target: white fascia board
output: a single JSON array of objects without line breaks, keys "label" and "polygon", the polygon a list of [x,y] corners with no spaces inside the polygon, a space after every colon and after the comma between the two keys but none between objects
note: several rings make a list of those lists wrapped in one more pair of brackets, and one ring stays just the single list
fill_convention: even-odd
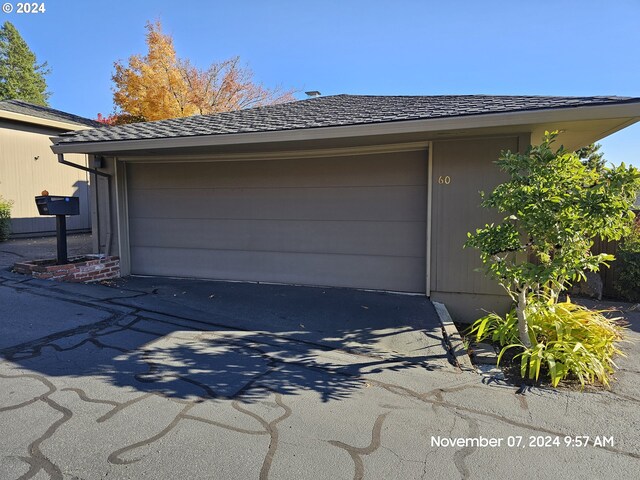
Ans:
[{"label": "white fascia board", "polygon": [[200,147],[279,142],[331,139],[380,135],[410,133],[431,133],[465,129],[541,124],[555,122],[640,117],[640,102],[620,104],[563,108],[462,116],[432,119],[413,120],[345,126],[309,128],[290,130],[233,134],[221,134],[149,139],[69,143],[55,144],[51,147],[54,153],[87,153],[118,152],[151,149]]}]

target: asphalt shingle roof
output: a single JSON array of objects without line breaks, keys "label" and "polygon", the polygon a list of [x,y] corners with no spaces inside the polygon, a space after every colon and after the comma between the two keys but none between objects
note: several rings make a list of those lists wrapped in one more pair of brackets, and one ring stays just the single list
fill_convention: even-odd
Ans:
[{"label": "asphalt shingle roof", "polygon": [[636,102],[640,102],[640,98],[620,97],[493,96],[485,95],[423,96],[390,96],[334,95],[237,111],[110,127],[67,133],[58,139],[57,143],[72,143],[151,139],[277,131],[379,123],[388,122],[453,117],[546,109],[555,109]]},{"label": "asphalt shingle roof", "polygon": [[19,100],[12,99],[10,100],[4,100],[0,101],[0,110],[21,114],[44,119],[94,127],[98,127],[103,126],[99,122],[51,108],[33,104]]}]

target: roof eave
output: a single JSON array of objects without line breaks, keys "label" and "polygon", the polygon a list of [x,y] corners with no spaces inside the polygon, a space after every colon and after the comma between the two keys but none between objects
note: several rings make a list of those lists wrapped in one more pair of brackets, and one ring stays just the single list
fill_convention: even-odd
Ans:
[{"label": "roof eave", "polygon": [[49,127],[67,131],[74,131],[86,129],[95,128],[88,125],[77,124],[70,122],[66,122],[28,115],[4,110],[0,110],[0,119],[5,119],[25,123]]},{"label": "roof eave", "polygon": [[149,149],[200,147],[246,144],[331,139],[377,135],[389,135],[407,133],[434,133],[454,130],[499,127],[514,125],[529,125],[570,121],[627,118],[640,118],[640,102],[618,104],[546,109],[449,117],[432,119],[424,119],[329,127],[325,127],[230,134],[221,134],[149,139],[67,143],[56,144],[57,137],[51,137],[54,143],[51,147],[54,153],[96,153],[133,151]]}]

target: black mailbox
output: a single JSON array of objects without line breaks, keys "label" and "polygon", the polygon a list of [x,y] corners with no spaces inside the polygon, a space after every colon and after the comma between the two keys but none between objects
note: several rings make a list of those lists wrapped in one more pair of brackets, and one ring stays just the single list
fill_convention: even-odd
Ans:
[{"label": "black mailbox", "polygon": [[[68,261],[67,255],[66,222],[66,215],[79,215],[79,198],[77,197],[43,195],[34,197],[40,215],[56,215],[57,249],[57,264],[66,264]],[[41,193],[48,193],[46,190]]]},{"label": "black mailbox", "polygon": [[79,197],[51,196],[36,196],[35,201],[40,215],[79,215]]}]

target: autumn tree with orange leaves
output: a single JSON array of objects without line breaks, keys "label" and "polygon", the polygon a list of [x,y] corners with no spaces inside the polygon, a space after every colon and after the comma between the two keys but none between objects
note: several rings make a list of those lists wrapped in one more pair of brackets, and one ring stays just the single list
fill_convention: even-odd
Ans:
[{"label": "autumn tree with orange leaves", "polygon": [[179,58],[176,53],[171,36],[163,33],[161,22],[147,23],[146,43],[148,48],[146,55],[132,55],[126,64],[119,61],[114,63],[115,71],[112,77],[114,84],[114,103],[122,112],[116,115],[116,119],[123,114],[128,119],[150,121],[194,115],[215,113],[285,102],[294,100],[293,90],[284,90],[280,87],[269,89],[254,81],[253,72],[241,64],[238,56],[218,63],[214,63],[206,69],[201,69],[193,65],[189,60]]}]

